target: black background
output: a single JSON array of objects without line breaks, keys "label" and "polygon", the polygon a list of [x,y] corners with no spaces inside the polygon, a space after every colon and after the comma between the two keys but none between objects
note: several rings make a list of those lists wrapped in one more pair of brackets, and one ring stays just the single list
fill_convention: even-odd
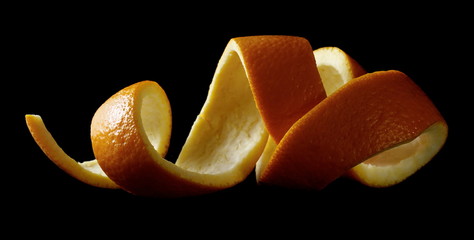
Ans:
[{"label": "black background", "polygon": [[[443,229],[444,223],[455,222],[473,211],[467,193],[472,189],[468,172],[472,156],[463,154],[462,135],[468,132],[459,121],[472,105],[461,92],[469,84],[463,56],[468,56],[469,49],[463,15],[443,7],[414,9],[402,6],[379,6],[362,11],[349,8],[344,11],[337,6],[300,6],[278,10],[264,7],[249,12],[249,5],[231,7],[215,9],[209,13],[197,10],[200,6],[183,6],[176,8],[161,6],[133,8],[126,6],[60,6],[61,12],[50,6],[11,7],[13,12],[5,23],[4,67],[3,98],[5,126],[8,139],[4,149],[6,156],[2,175],[4,190],[1,196],[16,213],[9,216],[12,224],[39,223],[46,216],[52,217],[54,223],[75,226],[86,224],[97,226],[113,222],[115,228],[125,230],[128,222],[139,222],[151,216],[151,224],[164,222],[178,225],[182,223],[201,223],[211,230],[216,223],[223,227],[232,219],[246,219],[238,222],[240,227],[256,228],[269,220],[282,224],[304,222],[321,231],[326,226],[357,223],[366,228],[377,226],[390,230],[390,226],[415,228],[417,224],[429,222],[436,229]],[[165,90],[170,100],[173,113],[173,130],[168,160],[175,160],[194,120],[204,102],[217,63],[228,41],[233,37],[266,34],[294,35],[308,38],[314,49],[325,46],[337,46],[357,60],[368,72],[395,69],[405,72],[426,92],[448,122],[449,136],[444,148],[422,169],[402,183],[386,189],[369,188],[347,179],[339,179],[318,193],[257,186],[253,173],[242,183],[230,189],[204,196],[176,199],[159,199],[138,197],[120,190],[97,189],[75,180],[51,163],[31,138],[24,121],[24,114],[39,114],[62,148],[72,157],[79,161],[94,159],[89,137],[90,122],[95,111],[107,98],[124,87],[145,79],[157,81]],[[455,230],[464,229],[460,224]]]}]

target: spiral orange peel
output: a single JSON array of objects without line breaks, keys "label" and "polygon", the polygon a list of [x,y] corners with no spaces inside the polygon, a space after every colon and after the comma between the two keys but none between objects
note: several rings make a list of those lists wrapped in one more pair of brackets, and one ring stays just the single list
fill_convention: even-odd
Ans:
[{"label": "spiral orange peel", "polygon": [[338,48],[330,47],[313,50],[307,39],[291,36],[253,36],[230,39],[220,60],[211,83],[208,96],[194,124],[175,164],[165,159],[171,134],[171,107],[165,92],[156,82],[142,81],[120,90],[99,107],[92,120],[91,137],[95,160],[79,163],[67,155],[57,144],[38,115],[26,115],[26,122],[35,141],[53,162],[72,176],[90,185],[108,188],[121,188],[131,193],[142,196],[175,197],[199,195],[229,188],[243,181],[255,168],[258,182],[292,188],[321,189],[339,177],[345,174],[369,186],[390,186],[404,180],[429,161],[442,148],[447,136],[447,125],[439,112],[422,90],[406,75],[397,71],[389,71],[368,73],[351,57]]}]

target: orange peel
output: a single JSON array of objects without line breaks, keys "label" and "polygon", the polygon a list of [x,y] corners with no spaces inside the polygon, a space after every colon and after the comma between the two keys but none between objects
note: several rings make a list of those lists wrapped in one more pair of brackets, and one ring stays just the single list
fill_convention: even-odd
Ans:
[{"label": "orange peel", "polygon": [[126,87],[109,98],[95,113],[91,126],[91,137],[95,160],[79,163],[67,155],[57,144],[38,115],[26,115],[26,122],[35,141],[53,162],[72,176],[90,185],[107,188],[121,188],[136,195],[166,197],[179,197],[205,194],[234,186],[245,179],[255,167],[256,178],[259,183],[297,188],[322,189],[340,176],[347,175],[368,186],[385,187],[401,182],[429,161],[442,148],[447,136],[447,125],[439,112],[422,90],[406,75],[398,71],[387,71],[365,74],[365,70],[351,57],[335,46],[313,50],[305,38],[287,36],[254,36],[230,39],[218,64],[205,102],[193,125],[189,135],[175,164],[165,159],[171,134],[171,107],[165,92],[156,82],[144,81]]},{"label": "orange peel", "polygon": [[[447,135],[447,124],[430,100],[409,77],[398,71],[384,71],[366,74],[350,81],[316,106],[293,125],[275,149],[273,154],[268,154],[271,158],[259,178],[259,182],[292,188],[321,189],[359,164],[365,162],[361,167],[356,167],[351,173],[353,177],[363,183],[374,186],[390,186],[403,180],[429,161],[445,142]],[[367,165],[374,165],[387,168],[396,167],[386,171],[393,174],[371,176]],[[418,148],[419,144],[411,144],[412,141],[422,142],[422,147]],[[383,169],[377,169],[373,172],[384,173]],[[403,154],[393,154],[394,151]]]},{"label": "orange peel", "polygon": [[[332,94],[343,85],[353,79],[366,73],[362,66],[346,53],[342,50],[336,47],[323,47],[315,50],[313,52],[316,62],[318,71],[327,96]],[[260,158],[256,165],[256,178],[257,182],[261,182],[261,177],[262,173],[267,166],[277,146],[277,142],[270,138],[267,143],[264,152]]]},{"label": "orange peel", "polygon": [[45,125],[42,119],[39,115],[26,115],[25,117],[28,128],[34,139],[42,150],[54,164],[73,177],[85,183],[96,187],[107,188],[113,188],[111,189],[119,188],[119,186],[109,179],[99,166],[97,160],[93,160],[82,162],[78,162],[65,153],[59,146],[45,126]]}]

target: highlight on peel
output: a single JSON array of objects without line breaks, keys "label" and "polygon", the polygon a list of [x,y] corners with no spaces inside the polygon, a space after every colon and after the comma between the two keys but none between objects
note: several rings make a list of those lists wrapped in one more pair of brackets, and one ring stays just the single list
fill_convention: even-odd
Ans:
[{"label": "highlight on peel", "polygon": [[448,132],[447,124],[443,121],[439,121],[424,130],[420,135],[413,139],[377,154],[354,167],[345,174],[368,186],[375,187],[388,187],[400,183],[418,170],[433,158],[445,143]]},{"label": "highlight on peel", "polygon": [[320,74],[323,85],[327,96],[331,95],[333,93],[343,85],[353,79],[360,76],[364,75],[366,72],[355,60],[339,48],[335,47],[323,47],[313,51],[316,61],[318,70]]},{"label": "highlight on peel", "polygon": [[[363,183],[373,186],[390,186],[403,180],[429,161],[441,148],[447,138],[447,126],[443,118],[429,99],[409,77],[399,71],[385,71],[367,74],[352,80],[340,88],[337,92],[324,100],[294,124],[275,149],[267,166],[260,175],[259,182],[276,185],[295,188],[321,189],[350,170],[353,177]],[[356,166],[367,160],[364,164]]]},{"label": "highlight on peel", "polygon": [[98,187],[105,188],[110,188],[114,189],[119,187],[111,180],[107,176],[101,169],[96,160],[85,161],[80,163],[70,157],[61,149],[45,126],[41,117],[37,115],[26,115],[25,117],[27,125],[35,141],[52,162],[73,177],[87,184]]}]

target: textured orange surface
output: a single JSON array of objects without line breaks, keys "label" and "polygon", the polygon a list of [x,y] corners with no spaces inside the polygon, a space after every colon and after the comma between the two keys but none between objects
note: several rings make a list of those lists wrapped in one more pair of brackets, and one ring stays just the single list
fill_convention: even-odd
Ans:
[{"label": "textured orange surface", "polygon": [[95,114],[91,126],[91,137],[94,153],[101,167],[113,181],[125,190],[133,192],[134,194],[148,196],[175,197],[183,195],[192,195],[196,192],[204,193],[210,191],[209,187],[205,187],[183,179],[178,176],[172,174],[164,168],[158,166],[147,148],[139,128],[139,116],[137,102],[143,88],[152,87],[161,89],[157,83],[149,81],[144,81],[132,85],[121,90],[106,101],[98,110]]},{"label": "textured orange surface", "polygon": [[255,37],[245,37],[233,39],[239,46],[243,60],[256,101],[259,110],[271,136],[278,142],[293,124],[307,112],[326,97],[316,65],[311,46],[306,39],[297,37],[279,36],[257,36]]},{"label": "textured orange surface", "polygon": [[399,71],[387,71],[368,74],[354,79],[323,101],[297,122],[288,132],[277,148],[260,181],[288,187],[321,189],[353,167],[374,154],[396,145],[415,138],[424,130],[436,122],[444,120],[430,100],[419,87],[415,85],[409,77]]}]

